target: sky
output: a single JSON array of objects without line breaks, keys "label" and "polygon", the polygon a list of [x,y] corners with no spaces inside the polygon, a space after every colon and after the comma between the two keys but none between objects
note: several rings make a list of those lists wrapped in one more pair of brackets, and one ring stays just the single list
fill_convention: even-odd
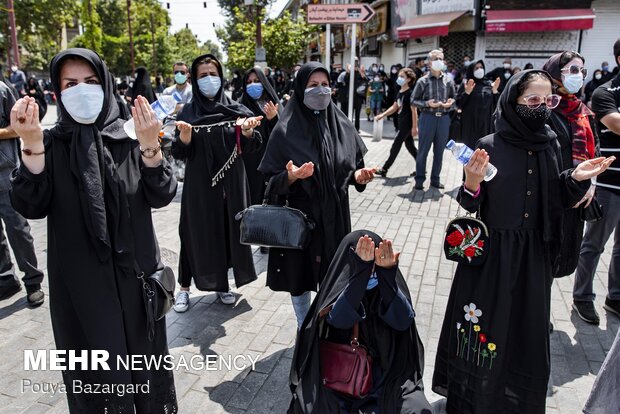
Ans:
[{"label": "sky", "polygon": [[[165,10],[168,3],[170,6],[168,10],[172,22],[171,31],[173,33],[185,27],[187,22],[189,28],[196,34],[201,42],[208,40],[215,42],[221,46],[215,32],[214,23],[216,27],[224,25],[226,19],[222,14],[218,4],[217,0],[206,0],[207,9],[204,8],[204,0],[159,0]],[[287,4],[288,0],[277,0],[271,5],[270,15],[277,14]]]}]

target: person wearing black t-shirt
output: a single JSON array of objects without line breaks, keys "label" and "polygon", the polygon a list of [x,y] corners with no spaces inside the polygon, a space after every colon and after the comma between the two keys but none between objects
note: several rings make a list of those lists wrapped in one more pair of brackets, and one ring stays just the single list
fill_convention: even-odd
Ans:
[{"label": "person wearing black t-shirt", "polygon": [[[593,280],[600,257],[609,238],[614,231],[616,235],[608,272],[608,292],[605,302],[604,308],[620,318],[620,75],[616,75],[614,78],[598,87],[592,95],[592,108],[598,122],[601,155],[608,157],[615,156],[616,160],[611,164],[610,168],[599,176],[596,183],[596,199],[602,207],[603,217],[600,221],[588,222],[581,246],[580,255],[573,290],[574,308],[582,319],[591,324],[599,325],[599,317],[594,306]],[[616,63],[620,64],[620,38],[615,42],[613,50]]]},{"label": "person wearing black t-shirt", "polygon": [[400,70],[397,81],[400,86],[400,90],[393,105],[384,112],[374,117],[378,122],[383,118],[398,111],[398,121],[399,129],[391,148],[389,157],[381,169],[377,170],[376,174],[385,177],[389,168],[392,166],[404,142],[407,149],[415,161],[417,154],[417,149],[414,143],[414,136],[418,135],[417,126],[417,109],[411,106],[410,101],[412,91],[416,81],[416,76],[412,69],[408,68],[404,68]]}]

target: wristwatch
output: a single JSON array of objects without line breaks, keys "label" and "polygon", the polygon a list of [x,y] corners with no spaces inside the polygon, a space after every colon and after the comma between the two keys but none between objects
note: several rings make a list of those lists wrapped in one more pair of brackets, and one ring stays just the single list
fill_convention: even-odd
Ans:
[{"label": "wristwatch", "polygon": [[143,149],[140,146],[140,151],[142,155],[143,156],[148,159],[155,157],[160,151],[162,146],[158,145],[155,147],[150,147]]}]

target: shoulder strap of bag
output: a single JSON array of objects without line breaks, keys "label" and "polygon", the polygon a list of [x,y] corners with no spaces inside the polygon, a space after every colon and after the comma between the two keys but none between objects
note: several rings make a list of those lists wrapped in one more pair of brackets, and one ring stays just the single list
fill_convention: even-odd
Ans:
[{"label": "shoulder strap of bag", "polygon": [[[356,322],[353,326],[351,336],[351,344],[354,348],[355,347],[359,346],[359,323]],[[323,318],[326,317],[333,308],[333,304],[330,305],[322,309],[319,313],[319,318]]]}]

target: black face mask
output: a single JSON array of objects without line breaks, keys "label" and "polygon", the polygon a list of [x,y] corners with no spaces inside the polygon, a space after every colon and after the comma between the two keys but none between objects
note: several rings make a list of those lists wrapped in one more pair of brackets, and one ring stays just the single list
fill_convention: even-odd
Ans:
[{"label": "black face mask", "polygon": [[551,114],[551,109],[543,104],[537,108],[530,108],[526,105],[518,104],[514,107],[516,112],[524,124],[532,131],[537,131],[543,128],[546,122],[549,118]]}]

